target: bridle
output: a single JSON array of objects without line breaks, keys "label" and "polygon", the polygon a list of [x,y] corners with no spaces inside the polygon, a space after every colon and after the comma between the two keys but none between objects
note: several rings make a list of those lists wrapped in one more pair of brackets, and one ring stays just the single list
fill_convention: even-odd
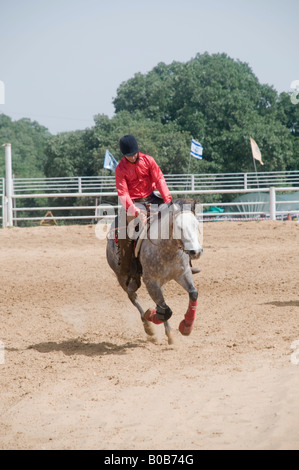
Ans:
[{"label": "bridle", "polygon": [[[193,211],[191,210],[189,210],[185,209],[187,210],[182,210],[172,211],[173,215],[173,219],[172,223],[174,226],[175,220],[179,215],[181,215],[187,213],[191,213],[194,215],[195,215]],[[174,239],[172,234],[169,239],[176,240],[178,245],[178,249],[185,251],[183,243],[181,239]],[[149,222],[151,218],[152,217],[159,215],[161,213],[158,211],[155,213],[151,215],[153,216],[147,218],[148,222]],[[157,246],[159,245],[155,243],[154,243],[152,239],[149,237],[147,237],[147,238],[152,245]],[[148,224],[147,231],[147,235],[148,233],[150,228],[150,224]]]}]

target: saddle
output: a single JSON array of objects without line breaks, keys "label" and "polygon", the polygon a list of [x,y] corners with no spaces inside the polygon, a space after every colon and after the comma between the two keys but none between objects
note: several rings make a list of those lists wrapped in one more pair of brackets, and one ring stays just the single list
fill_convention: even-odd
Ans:
[{"label": "saddle", "polygon": [[[139,254],[141,246],[143,240],[146,236],[148,226],[146,224],[138,235],[135,239],[130,241],[128,239],[128,244],[132,244],[132,253],[131,257],[130,266],[129,276],[135,280],[138,286],[135,290],[141,286],[142,267],[139,258]],[[119,240],[118,236],[119,232],[119,222],[118,215],[115,219],[113,231],[114,231],[114,241],[117,246],[119,246]],[[120,251],[119,253],[119,265],[120,263]],[[137,228],[136,226],[136,231],[138,231]]]},{"label": "saddle", "polygon": [[[153,214],[150,214],[150,205],[146,205],[148,218],[147,222],[140,231],[139,224],[136,224],[134,238],[131,234],[131,243],[128,238],[128,244],[129,245],[132,244],[130,249],[128,246],[128,255],[131,251],[131,257],[130,266],[129,270],[128,275],[133,282],[131,288],[130,287],[131,280],[129,283],[129,289],[135,291],[141,286],[142,266],[139,257],[141,246],[144,239],[147,238],[147,233],[150,227],[151,222]],[[119,245],[118,235],[119,231],[119,220],[117,215],[114,224],[114,242]],[[161,217],[161,213],[157,211],[157,217],[160,218]],[[119,255],[119,263],[121,262],[120,253]]]}]

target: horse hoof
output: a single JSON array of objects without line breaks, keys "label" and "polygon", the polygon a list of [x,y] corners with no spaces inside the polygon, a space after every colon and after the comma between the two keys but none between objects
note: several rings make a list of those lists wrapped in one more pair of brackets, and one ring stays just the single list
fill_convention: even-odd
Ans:
[{"label": "horse hoof", "polygon": [[189,336],[193,328],[193,324],[189,325],[186,324],[185,320],[182,320],[179,326],[179,330],[181,334],[185,336]]},{"label": "horse hoof", "polygon": [[145,313],[144,315],[144,319],[158,325],[159,324],[163,323],[159,318],[158,320],[156,313],[156,309],[148,309]]},{"label": "horse hoof", "polygon": [[169,345],[173,345],[175,343],[174,338],[172,332],[170,332],[167,334],[168,344]]},{"label": "horse hoof", "polygon": [[143,325],[145,333],[149,336],[154,336],[155,334],[154,330],[153,332],[152,326],[148,321],[144,319],[143,321]]}]

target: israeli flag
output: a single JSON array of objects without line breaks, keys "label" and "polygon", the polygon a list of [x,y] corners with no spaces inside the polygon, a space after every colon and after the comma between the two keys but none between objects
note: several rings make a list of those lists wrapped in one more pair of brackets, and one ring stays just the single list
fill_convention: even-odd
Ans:
[{"label": "israeli flag", "polygon": [[190,153],[192,156],[198,159],[202,159],[203,149],[202,145],[197,141],[194,139],[192,139]]},{"label": "israeli flag", "polygon": [[118,164],[118,163],[111,153],[106,149],[105,154],[104,162],[103,167],[105,169],[112,170],[110,171],[115,171],[115,169]]}]

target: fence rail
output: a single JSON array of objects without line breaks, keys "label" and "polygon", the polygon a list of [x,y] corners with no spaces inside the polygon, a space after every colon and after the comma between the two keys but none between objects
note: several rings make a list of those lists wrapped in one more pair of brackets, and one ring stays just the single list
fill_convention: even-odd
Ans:
[{"label": "fence rail", "polygon": [[[102,198],[113,197],[117,198],[114,174],[113,176],[53,178],[14,178],[10,203],[5,192],[5,180],[0,178],[0,191],[1,199],[0,203],[2,226],[6,228],[10,220],[15,225],[19,222],[31,221],[38,222],[45,218],[45,211],[55,211],[55,215],[47,219],[64,220],[84,220],[94,221],[98,219],[97,210]],[[267,205],[268,211],[227,212],[220,214],[204,213],[204,220],[234,217],[251,216],[256,217],[261,216],[275,218],[286,213],[298,214],[298,210],[276,211],[276,195],[279,190],[287,193],[299,190],[299,171],[290,171],[288,172],[236,173],[220,174],[188,174],[164,175],[172,195],[188,195],[239,194],[261,192],[270,194],[269,202],[250,202],[245,204],[250,206],[261,204]],[[83,204],[74,206],[69,203],[65,206],[52,204],[48,201],[54,198],[77,199],[77,205],[83,199]],[[203,208],[218,206],[222,207],[231,206],[241,206],[243,202],[207,202],[203,204]],[[31,200],[27,207],[17,204],[22,200]],[[41,206],[37,199],[43,199],[47,202]],[[282,203],[298,204],[298,201],[286,201]],[[72,214],[65,215],[62,211],[72,211]],[[115,203],[114,208],[120,207]],[[30,207],[32,200],[34,205]]]},{"label": "fence rail", "polygon": [[[170,190],[175,191],[182,191],[186,190],[191,191],[206,190],[229,189],[250,189],[267,188],[271,186],[281,187],[292,186],[299,186],[299,171],[291,171],[287,172],[272,172],[250,173],[185,174],[165,175],[165,178]],[[90,177],[85,176],[81,177],[37,178],[14,178],[13,185],[14,194],[47,193],[59,192],[70,193],[90,193],[115,192],[115,180],[114,176],[100,176]]]},{"label": "fence rail", "polygon": [[2,227],[6,225],[6,221],[5,208],[6,207],[5,200],[5,182],[4,178],[0,178],[0,218],[2,225]]}]

